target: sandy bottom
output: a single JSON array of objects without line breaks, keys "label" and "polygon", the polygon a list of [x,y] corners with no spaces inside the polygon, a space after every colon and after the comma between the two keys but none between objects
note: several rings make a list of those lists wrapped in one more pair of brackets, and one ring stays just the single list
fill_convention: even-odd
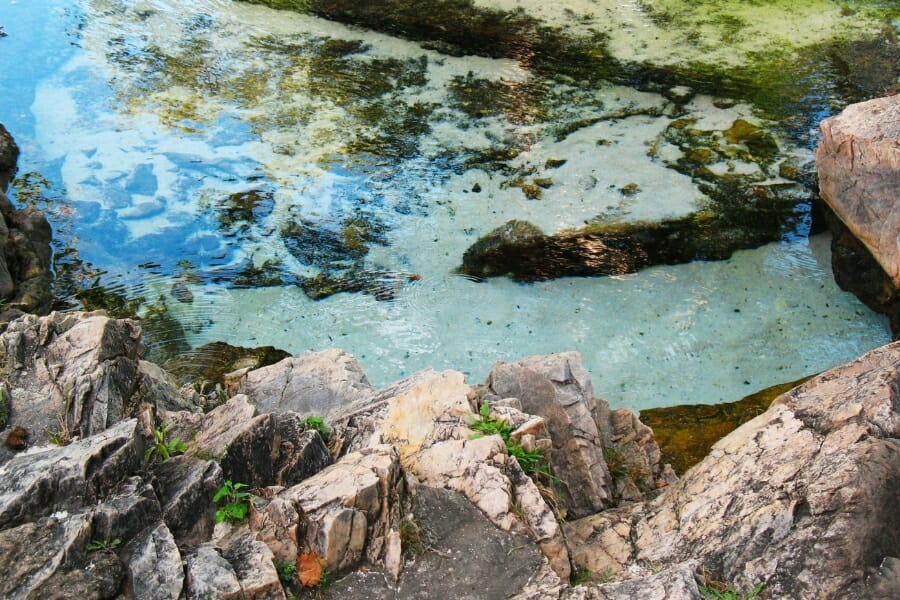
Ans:
[{"label": "sandy bottom", "polygon": [[208,319],[201,333],[189,337],[194,345],[220,339],[236,345],[276,345],[293,353],[336,346],[355,354],[374,385],[382,385],[427,367],[462,370],[470,383],[481,383],[495,360],[513,361],[524,356],[572,349],[580,351],[593,378],[596,394],[619,406],[637,409],[684,403],[712,403],[734,400],[759,389],[825,370],[889,341],[886,321],[837,288],[830,274],[827,234],[804,241],[739,252],[729,261],[654,268],[635,275],[601,278],[571,278],[525,286],[501,279],[479,284],[453,275],[423,277],[393,302],[378,302],[368,296],[342,294],[314,303],[295,288],[272,288],[256,290],[194,289],[195,301],[183,318]]}]

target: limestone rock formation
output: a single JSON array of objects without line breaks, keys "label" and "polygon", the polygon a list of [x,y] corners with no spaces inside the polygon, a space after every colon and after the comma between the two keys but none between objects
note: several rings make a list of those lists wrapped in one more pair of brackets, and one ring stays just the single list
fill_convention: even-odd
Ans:
[{"label": "limestone rock formation", "polygon": [[[523,529],[529,533],[545,553],[553,569],[563,578],[568,578],[570,569],[568,549],[554,514],[532,481],[524,475],[515,459],[510,456],[503,440],[497,435],[472,439],[475,433],[467,426],[477,418],[471,407],[475,393],[465,382],[462,374],[454,371],[438,372],[426,370],[378,391],[370,405],[352,411],[336,420],[337,428],[350,450],[378,443],[388,443],[398,447],[402,468],[425,485],[450,489],[462,493],[492,521],[503,530]],[[521,508],[520,516],[515,514],[517,506]]]},{"label": "limestone rock formation", "polygon": [[[594,397],[589,373],[583,367],[580,355],[576,351],[550,355],[530,357],[514,363],[499,362],[492,368],[486,383],[487,390],[498,398],[516,398],[525,412],[543,418],[553,444],[551,459],[554,474],[565,485],[560,499],[570,518],[579,518],[610,507],[620,500],[640,500],[643,493],[665,485],[667,478],[660,463],[660,453],[650,430],[629,411],[622,409],[611,412],[607,402]],[[615,467],[612,474],[607,463]]]}]

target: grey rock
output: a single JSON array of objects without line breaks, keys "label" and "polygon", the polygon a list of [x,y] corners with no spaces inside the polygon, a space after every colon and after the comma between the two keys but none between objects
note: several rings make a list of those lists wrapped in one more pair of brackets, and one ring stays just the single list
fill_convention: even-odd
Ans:
[{"label": "grey rock", "polygon": [[146,528],[159,523],[162,518],[162,509],[152,486],[139,477],[133,476],[124,480],[98,505],[91,510],[92,522],[92,538],[98,540],[130,540]]},{"label": "grey rock", "polygon": [[262,487],[274,485],[288,487],[300,482],[331,464],[331,456],[318,432],[313,430],[307,430],[300,416],[294,413],[263,414],[253,419],[241,433],[233,439],[221,464],[226,479],[243,482],[253,487]]},{"label": "grey rock", "polygon": [[0,572],[4,573],[0,580],[0,597],[9,600],[16,600],[39,597],[42,586],[58,573],[66,571],[66,566],[85,559],[85,547],[90,540],[90,515],[84,514],[61,514],[36,522],[26,523],[0,532]]},{"label": "grey rock", "polygon": [[[499,530],[461,494],[448,490],[420,486],[414,489],[413,514],[406,519],[407,560],[395,585],[380,572],[353,573],[330,586],[324,593],[324,598],[375,598],[411,600],[442,598],[485,600],[508,598],[526,588],[547,563],[529,537]],[[559,577],[554,579],[550,570],[552,580],[559,584]]]},{"label": "grey rock", "polygon": [[231,564],[223,557],[218,549],[211,543],[199,545],[194,552],[186,557],[186,595],[189,600],[206,600],[213,598],[220,600],[244,600],[241,585]]},{"label": "grey rock", "polygon": [[131,596],[136,600],[178,600],[184,586],[184,571],[179,550],[171,533],[163,523],[145,530],[127,545],[124,551],[127,561],[128,580],[127,585]]},{"label": "grey rock", "polygon": [[51,577],[41,584],[36,596],[43,600],[70,600],[74,598],[81,600],[105,600],[114,598],[118,596],[125,574],[123,565],[117,556],[112,552],[101,552],[90,553],[85,563],[76,565],[66,570],[57,571]]},{"label": "grey rock", "polygon": [[142,461],[142,439],[137,433],[137,422],[132,418],[86,439],[61,448],[56,448],[19,455],[0,467],[0,528],[37,519],[57,511],[74,509],[95,503],[116,487],[119,481],[139,468]]},{"label": "grey rock", "polygon": [[252,534],[246,533],[234,538],[223,550],[223,554],[232,566],[240,584],[244,600],[285,600],[285,595],[276,569],[273,562],[274,558],[273,554],[265,544],[253,538]]},{"label": "grey rock", "polygon": [[318,352],[309,352],[280,361],[276,364],[244,372],[240,371],[226,378],[226,382],[233,393],[246,394],[261,412],[276,412],[293,411],[303,416],[318,415],[328,419],[348,404],[369,399],[374,392],[357,360],[342,350],[330,349]]},{"label": "grey rock", "polygon": [[179,544],[208,540],[212,534],[216,509],[212,499],[224,482],[221,468],[215,461],[202,460],[192,456],[177,456],[155,467],[155,487],[162,505],[165,523]]},{"label": "grey rock", "polygon": [[520,400],[523,411],[543,418],[554,444],[550,459],[553,472],[565,485],[561,500],[570,517],[576,518],[588,515],[610,506],[612,501],[612,480],[603,457],[603,441],[594,415],[603,415],[605,411],[594,397],[589,375],[583,367],[579,353],[570,352],[553,355],[530,357],[514,363],[497,363],[490,372],[486,384],[491,392],[501,397],[514,397]]},{"label": "grey rock", "polygon": [[[5,395],[10,411],[10,424],[27,428],[31,444],[47,443],[52,432],[68,438],[89,436],[138,413],[140,399],[136,392],[141,378],[138,367],[140,327],[136,321],[110,319],[103,312],[91,313],[54,313],[46,317],[26,315],[11,322],[0,336],[0,361],[7,375]],[[0,448],[0,462],[8,460],[11,454],[4,448]]]},{"label": "grey rock", "polygon": [[19,153],[19,149],[13,138],[3,124],[0,124],[0,192],[5,192],[16,171],[16,166]]},{"label": "grey rock", "polygon": [[[147,361],[139,360],[140,384],[137,394],[141,402],[149,403],[159,410],[172,411],[179,411],[200,412],[200,405],[201,399],[197,393],[185,394],[185,388],[179,385],[176,379],[170,374],[154,363]],[[186,389],[190,390],[189,385]]]}]

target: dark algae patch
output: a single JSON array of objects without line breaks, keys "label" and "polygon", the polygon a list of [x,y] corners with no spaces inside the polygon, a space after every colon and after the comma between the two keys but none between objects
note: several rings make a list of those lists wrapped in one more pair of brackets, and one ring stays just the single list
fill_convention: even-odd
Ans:
[{"label": "dark algae patch", "polygon": [[661,463],[670,463],[678,474],[682,475],[691,467],[706,457],[714,444],[736,428],[767,410],[774,399],[806,381],[807,377],[796,381],[770,387],[748,396],[736,402],[711,405],[686,405],[640,410],[640,420],[651,428],[662,453]]}]

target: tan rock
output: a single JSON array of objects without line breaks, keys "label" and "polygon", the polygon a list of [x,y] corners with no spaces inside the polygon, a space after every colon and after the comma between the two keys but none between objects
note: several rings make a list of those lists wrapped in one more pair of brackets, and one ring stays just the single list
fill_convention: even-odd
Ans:
[{"label": "tan rock", "polygon": [[355,402],[362,402],[372,397],[373,391],[361,367],[354,357],[340,349],[329,349],[317,352],[307,352],[258,369],[244,370],[226,377],[226,383],[233,394],[247,394],[249,401],[258,406],[261,413],[291,411],[296,412],[304,416],[315,415],[324,417],[329,421],[331,416]]},{"label": "tan rock", "polygon": [[[355,566],[364,556],[374,563],[383,562],[385,538],[399,523],[399,498],[404,489],[397,450],[390,446],[381,445],[347,455],[338,462],[299,484],[280,492],[275,499],[295,504],[297,516],[302,516],[303,522],[293,526],[301,526],[305,532],[304,540],[296,542],[298,547],[312,549],[325,559],[328,569],[335,572]],[[292,526],[291,521],[279,525],[286,530]],[[290,514],[287,509],[282,514]]]},{"label": "tan rock", "polygon": [[839,115],[826,119],[821,123],[822,139],[816,153],[821,196],[848,228],[869,250],[891,279],[895,288],[900,287],[900,210],[897,206],[897,199],[900,195],[900,95],[871,100],[848,106]]}]

